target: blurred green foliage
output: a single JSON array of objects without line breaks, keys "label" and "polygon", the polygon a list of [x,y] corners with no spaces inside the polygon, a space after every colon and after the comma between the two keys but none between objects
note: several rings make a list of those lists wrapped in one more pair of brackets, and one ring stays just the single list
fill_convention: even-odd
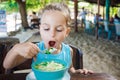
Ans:
[{"label": "blurred green foliage", "polygon": [[8,12],[6,13],[17,12],[18,10],[18,5],[15,1],[11,0],[3,2],[0,3],[0,10],[6,10]]},{"label": "blurred green foliage", "polygon": [[[27,11],[31,10],[32,11],[38,11],[44,7],[45,5],[55,2],[64,2],[74,7],[74,5],[73,1],[69,0],[33,0],[35,1],[31,0],[25,0],[26,2],[26,7]],[[14,0],[9,0],[7,1],[1,2],[0,5],[0,10],[5,10],[8,12],[6,13],[17,12],[19,11],[19,7],[16,1]],[[119,9],[120,8],[115,7],[111,7],[110,10],[110,16],[112,16],[116,13],[118,13]],[[89,5],[85,7],[90,10],[91,9],[92,9],[93,4],[89,4]],[[83,6],[78,6],[78,8],[81,8]]]},{"label": "blurred green foliage", "polygon": [[[66,2],[66,3],[70,0],[33,0],[35,1],[31,0],[26,0],[26,9],[28,10],[32,10],[36,11],[42,8],[46,5],[50,3],[57,2]],[[17,2],[14,0],[9,0],[7,1],[1,2],[0,5],[0,10],[3,9],[7,11],[8,12],[17,12],[19,9]]]}]

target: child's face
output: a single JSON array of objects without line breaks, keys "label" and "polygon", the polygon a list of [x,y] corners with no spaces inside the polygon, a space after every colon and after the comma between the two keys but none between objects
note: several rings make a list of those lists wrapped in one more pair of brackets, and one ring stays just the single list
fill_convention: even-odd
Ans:
[{"label": "child's face", "polygon": [[61,43],[69,33],[70,32],[70,28],[68,27],[67,26],[66,19],[62,13],[58,11],[46,11],[43,15],[41,19],[40,31],[41,37],[45,43],[45,47],[47,48],[54,47],[58,49],[60,48]]}]

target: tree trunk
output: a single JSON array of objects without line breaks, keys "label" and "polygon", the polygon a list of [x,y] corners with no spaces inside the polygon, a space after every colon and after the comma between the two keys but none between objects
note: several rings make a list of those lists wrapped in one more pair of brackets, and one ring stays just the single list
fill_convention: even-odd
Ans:
[{"label": "tree trunk", "polygon": [[26,29],[30,26],[28,24],[27,18],[26,5],[26,1],[20,0],[16,0],[17,4],[18,2],[20,14],[21,16],[22,26],[25,30]]},{"label": "tree trunk", "polygon": [[78,0],[74,0],[74,14],[75,26],[75,32],[78,32],[77,20],[78,10]]}]

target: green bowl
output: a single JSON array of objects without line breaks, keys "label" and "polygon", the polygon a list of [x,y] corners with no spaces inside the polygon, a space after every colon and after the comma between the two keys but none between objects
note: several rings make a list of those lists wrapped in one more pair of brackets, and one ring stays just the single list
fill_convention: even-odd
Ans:
[{"label": "green bowl", "polygon": [[[65,61],[57,59],[46,59],[42,60],[33,62],[31,66],[32,66],[32,69],[34,73],[37,80],[63,80],[61,79],[65,76],[64,75],[68,69],[67,64]],[[35,65],[37,65],[41,63],[42,62],[46,62],[47,61],[48,62],[53,61],[64,65],[64,68],[60,69],[61,70],[49,71],[45,71],[38,69],[35,68]]]}]

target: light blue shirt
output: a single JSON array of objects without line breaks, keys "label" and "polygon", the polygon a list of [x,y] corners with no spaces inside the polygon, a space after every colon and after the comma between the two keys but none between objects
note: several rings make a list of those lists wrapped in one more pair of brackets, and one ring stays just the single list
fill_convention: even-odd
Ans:
[{"label": "light blue shirt", "polygon": [[79,15],[79,17],[80,15],[82,19],[85,19],[86,17],[87,12],[83,10]]}]

